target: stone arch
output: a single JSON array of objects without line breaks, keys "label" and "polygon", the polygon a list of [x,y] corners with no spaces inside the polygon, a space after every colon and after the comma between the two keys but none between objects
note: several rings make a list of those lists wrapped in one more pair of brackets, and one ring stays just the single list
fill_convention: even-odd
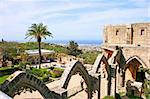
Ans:
[{"label": "stone arch", "polygon": [[98,92],[100,95],[100,97],[103,97],[108,95],[108,79],[110,74],[109,73],[109,66],[108,61],[103,52],[101,55],[100,53],[97,57],[95,62],[93,66],[92,73],[99,74],[101,75],[99,79],[99,82],[101,83],[99,83],[101,87],[99,87],[99,88],[96,86],[98,88]]},{"label": "stone arch", "polygon": [[[125,69],[125,76],[128,76],[128,79],[131,80],[136,80],[137,78],[138,73],[139,75],[138,69],[140,66],[141,65],[143,66],[141,67],[147,68],[146,64],[142,61],[140,57],[136,56],[134,56],[130,57],[126,62]],[[144,79],[144,76],[142,76],[146,74],[144,73],[142,74],[140,74],[143,79]]]},{"label": "stone arch", "polygon": [[85,82],[87,86],[88,99],[91,99],[92,95],[92,88],[91,84],[90,77],[87,70],[86,69],[82,64],[81,62],[75,60],[73,61],[67,65],[67,67],[64,72],[61,79],[61,87],[65,89],[67,89],[68,84],[71,78],[71,76],[77,73],[79,73],[81,75]]},{"label": "stone arch", "polygon": [[17,71],[11,75],[9,80],[6,80],[2,86],[0,88],[2,91],[12,97],[13,97],[17,94],[20,94],[22,90],[27,89],[25,88],[29,88],[30,91],[34,90],[32,91],[38,90],[41,95],[42,95],[44,99],[61,99],[59,95],[58,94],[54,92],[49,90],[49,89],[42,81],[38,79],[34,76],[30,74],[26,73],[23,71]]},{"label": "stone arch", "polygon": [[98,73],[98,71],[101,67],[101,63],[103,62],[105,64],[107,73],[108,73],[109,69],[109,65],[107,60],[103,53],[98,55],[92,69],[93,74],[94,73]]},{"label": "stone arch", "polygon": [[134,56],[130,57],[126,62],[126,65],[125,70],[127,68],[127,64],[129,64],[129,62],[130,62],[134,59],[138,60],[144,68],[147,68],[146,64],[144,63],[140,57],[136,56]]}]

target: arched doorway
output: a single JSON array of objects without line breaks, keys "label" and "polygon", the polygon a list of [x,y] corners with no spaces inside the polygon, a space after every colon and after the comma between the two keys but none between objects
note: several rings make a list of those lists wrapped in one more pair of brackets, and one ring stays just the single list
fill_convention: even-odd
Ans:
[{"label": "arched doorway", "polygon": [[[104,56],[104,54],[100,54],[97,56],[96,60],[93,66],[92,71],[93,73],[100,73],[101,72],[101,67],[104,66],[106,69],[108,73],[108,70],[109,70],[109,65],[105,56]],[[105,65],[105,66],[104,65]]]},{"label": "arched doorway", "polygon": [[96,90],[97,88],[97,93],[101,95],[100,96],[102,99],[103,97],[108,95],[108,81],[109,83],[108,79],[109,81],[108,75],[109,77],[109,65],[107,60],[103,52],[101,55],[100,53],[97,57],[92,69],[92,73],[95,74],[100,74],[101,75],[99,79],[100,81],[100,87],[98,88],[97,86]]},{"label": "arched doorway", "polygon": [[134,81],[140,82],[144,82],[145,76],[145,72],[141,71],[139,71],[139,68],[143,67],[141,68],[146,68],[146,66],[142,60],[137,56],[132,56],[134,57],[129,58],[126,63],[125,70],[125,81],[129,80]]}]

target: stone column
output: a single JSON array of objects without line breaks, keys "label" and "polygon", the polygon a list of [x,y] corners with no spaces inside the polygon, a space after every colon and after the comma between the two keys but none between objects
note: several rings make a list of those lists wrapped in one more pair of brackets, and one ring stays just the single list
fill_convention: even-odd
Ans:
[{"label": "stone column", "polygon": [[[115,96],[116,90],[116,83],[117,85],[116,80],[117,80],[116,77],[117,64],[111,64],[111,69],[110,78],[111,76],[110,81],[110,87],[109,85],[110,89],[110,96]],[[108,88],[108,90],[109,90],[109,89]]]},{"label": "stone column", "polygon": [[123,83],[122,85],[123,79],[123,75],[121,69],[119,73],[118,70],[119,72],[119,66],[116,71],[116,89],[117,87],[116,92],[119,93],[120,92],[120,88],[121,90]]},{"label": "stone column", "polygon": [[99,90],[101,89],[101,75],[98,76],[99,83],[98,88],[99,86],[98,91],[98,99],[101,99],[101,94],[99,93],[103,90]]},{"label": "stone column", "polygon": [[99,82],[100,86],[99,84],[100,88],[100,97],[103,98],[103,97],[108,95],[108,73],[107,73],[105,64],[101,64],[100,72],[100,76],[99,80],[100,78],[100,84]]}]

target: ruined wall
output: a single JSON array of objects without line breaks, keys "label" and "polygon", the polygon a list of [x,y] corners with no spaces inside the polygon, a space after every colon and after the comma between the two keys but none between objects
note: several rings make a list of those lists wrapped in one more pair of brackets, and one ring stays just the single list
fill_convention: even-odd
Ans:
[{"label": "ruined wall", "polygon": [[111,26],[107,26],[104,28],[105,40],[104,42],[109,44],[113,43],[114,44],[125,44],[126,43],[127,35],[127,30],[125,25],[113,26],[109,25]]},{"label": "ruined wall", "polygon": [[133,44],[138,45],[150,45],[150,23],[139,23],[137,24],[132,24],[133,32]]},{"label": "ruined wall", "polygon": [[133,23],[135,24],[127,25],[119,25],[111,26],[113,25],[105,26],[104,29],[104,44],[127,44],[142,45],[150,45],[150,23]]}]

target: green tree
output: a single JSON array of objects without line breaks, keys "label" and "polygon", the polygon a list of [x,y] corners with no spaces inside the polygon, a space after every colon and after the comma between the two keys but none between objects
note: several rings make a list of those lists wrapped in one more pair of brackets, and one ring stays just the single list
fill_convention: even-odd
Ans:
[{"label": "green tree", "polygon": [[53,37],[51,32],[49,32],[47,26],[42,24],[43,23],[38,23],[40,24],[32,24],[31,27],[30,26],[26,34],[26,38],[31,37],[30,39],[34,39],[33,38],[37,39],[39,52],[39,68],[41,68],[41,61],[42,63],[41,58],[42,60],[41,51],[41,42],[42,38],[45,38],[46,40],[46,36]]},{"label": "green tree", "polygon": [[[146,97],[146,99],[150,99],[150,79],[147,77],[148,78],[144,79],[143,86],[143,90],[144,94]],[[150,75],[150,69],[146,68],[143,68],[141,65],[140,68],[139,67],[138,72],[142,72],[141,71],[145,72],[145,76],[148,75]]]},{"label": "green tree", "polygon": [[149,89],[150,85],[150,80],[145,79],[143,85],[143,90],[146,97],[146,99],[149,99],[150,97],[150,87]]},{"label": "green tree", "polygon": [[69,54],[72,55],[76,56],[82,53],[82,51],[78,49],[78,44],[77,43],[73,41],[69,41],[69,45],[68,50],[69,48]]},{"label": "green tree", "polygon": [[73,50],[77,50],[78,48],[78,44],[77,43],[73,41],[69,41],[69,48]]}]

